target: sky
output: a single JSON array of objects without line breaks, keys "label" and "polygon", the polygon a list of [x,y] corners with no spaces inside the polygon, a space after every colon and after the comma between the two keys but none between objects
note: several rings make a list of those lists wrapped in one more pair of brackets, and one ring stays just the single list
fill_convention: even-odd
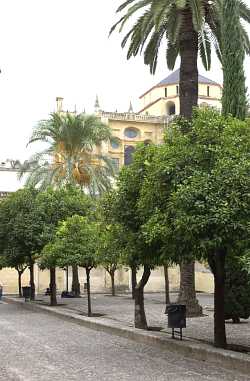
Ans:
[{"label": "sky", "polygon": [[[32,149],[26,148],[26,144],[37,121],[48,117],[50,112],[56,111],[56,96],[64,97],[64,109],[74,110],[75,106],[79,112],[84,111],[93,112],[96,94],[98,94],[101,108],[106,111],[127,111],[131,100],[135,111],[139,109],[138,97],[148,89],[171,73],[167,69],[163,50],[160,56],[157,70],[154,76],[149,73],[149,68],[144,65],[142,55],[127,61],[126,56],[126,49],[122,50],[120,45],[122,37],[120,33],[114,33],[109,39],[108,34],[110,28],[119,17],[114,12],[123,0],[0,0],[1,7],[0,18],[0,120],[1,133],[0,138],[0,162],[8,158],[24,160],[30,156]],[[214,56],[211,72],[206,72],[199,63],[199,73],[222,83],[222,74],[220,64]],[[246,61],[247,86],[250,90],[249,57]],[[250,0],[245,1],[250,7]]]}]

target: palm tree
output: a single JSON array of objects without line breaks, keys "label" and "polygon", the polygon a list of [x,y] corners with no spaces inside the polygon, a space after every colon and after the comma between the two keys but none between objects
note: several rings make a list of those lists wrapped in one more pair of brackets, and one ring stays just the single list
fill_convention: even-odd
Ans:
[{"label": "palm tree", "polygon": [[101,122],[100,118],[92,115],[81,114],[77,115],[69,113],[53,113],[48,120],[40,121],[34,130],[28,144],[36,142],[46,143],[46,149],[33,155],[22,168],[20,174],[20,178],[29,169],[26,185],[38,187],[45,190],[48,186],[60,187],[69,184],[73,184],[79,186],[84,190],[88,190],[90,194],[96,195],[101,193],[110,187],[110,181],[114,174],[112,163],[109,158],[101,154],[101,149],[102,143],[113,139],[111,135],[111,131],[107,125]]},{"label": "palm tree", "polygon": [[[209,71],[211,63],[211,46],[214,46],[218,56],[220,57],[221,31],[221,20],[223,0],[126,0],[117,10],[118,14],[127,8],[126,12],[111,29],[110,34],[119,26],[119,32],[122,32],[124,26],[136,12],[142,12],[137,20],[122,40],[122,48],[130,41],[127,53],[128,59],[144,51],[144,63],[150,66],[151,73],[154,73],[157,67],[158,55],[162,42],[167,42],[166,55],[167,65],[170,70],[173,70],[176,60],[179,54],[181,60],[180,71],[180,114],[189,118],[192,114],[192,107],[197,106],[198,94],[198,74],[197,61],[199,52],[205,67]],[[250,23],[250,9],[246,6],[242,0],[235,0],[239,2],[240,16],[242,19]],[[248,54],[250,53],[250,44],[248,36],[242,24],[240,24],[245,49]]]},{"label": "palm tree", "polygon": [[[20,178],[26,173],[28,173],[26,185],[40,188],[42,190],[46,189],[49,185],[57,188],[69,184],[79,186],[83,191],[87,191],[92,195],[100,194],[111,186],[111,178],[114,177],[114,169],[111,160],[105,156],[101,154],[101,149],[102,143],[114,139],[111,135],[111,131],[107,125],[101,122],[100,118],[93,115],[65,113],[52,113],[49,119],[40,121],[34,130],[28,144],[36,142],[46,143],[47,147],[46,149],[35,154],[21,166]],[[72,266],[72,290],[76,296],[80,296],[80,287],[77,266]]]},{"label": "palm tree", "polygon": [[[127,54],[127,59],[144,52],[144,63],[150,67],[151,73],[155,73],[157,65],[159,51],[163,42],[167,42],[166,53],[166,58],[168,69],[173,70],[177,57],[180,56],[180,81],[179,86],[180,114],[187,118],[192,117],[192,108],[198,104],[198,72],[197,61],[199,52],[205,69],[209,70],[211,63],[211,49],[213,45],[217,54],[221,60],[221,25],[223,5],[223,0],[125,0],[117,10],[117,14],[125,10],[126,12],[111,29],[110,34],[119,26],[119,32],[123,31],[124,26],[135,13],[140,12],[139,17],[122,40],[122,49],[129,43]],[[201,314],[201,309],[195,297],[194,268],[194,263],[181,263],[181,276],[179,300],[187,305],[187,310],[190,316]],[[234,0],[239,2],[240,18],[250,23],[250,10],[242,0]],[[250,42],[246,31],[241,23],[239,23],[245,51],[250,54]]]}]

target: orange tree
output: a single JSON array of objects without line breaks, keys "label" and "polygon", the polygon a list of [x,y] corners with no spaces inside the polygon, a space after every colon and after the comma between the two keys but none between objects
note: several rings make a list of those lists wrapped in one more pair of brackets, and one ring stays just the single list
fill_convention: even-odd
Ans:
[{"label": "orange tree", "polygon": [[250,146],[250,131],[249,124],[230,117],[226,118],[212,110],[196,111],[192,121],[180,120],[173,124],[167,135],[167,143],[161,147],[155,155],[147,172],[147,180],[141,193],[140,211],[144,205],[148,207],[147,218],[143,227],[145,237],[150,243],[161,240],[165,244],[164,251],[167,257],[172,256],[175,261],[186,259],[204,259],[208,262],[213,273],[215,286],[214,301],[215,310],[214,319],[214,341],[216,346],[226,348],[224,297],[225,285],[225,262],[229,255],[240,255],[241,251],[236,250],[242,241],[247,241],[249,237],[250,215],[250,162],[249,158]]}]

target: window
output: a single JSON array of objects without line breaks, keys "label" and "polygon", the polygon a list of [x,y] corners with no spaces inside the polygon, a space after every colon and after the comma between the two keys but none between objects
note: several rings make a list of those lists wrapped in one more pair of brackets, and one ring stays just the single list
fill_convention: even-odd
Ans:
[{"label": "window", "polygon": [[165,89],[165,97],[167,97],[168,96],[167,89],[166,87]]},{"label": "window", "polygon": [[201,108],[205,108],[209,107],[209,104],[205,102],[202,102],[200,105]]},{"label": "window", "polygon": [[207,86],[207,95],[209,98],[210,94],[210,88],[211,87]]},{"label": "window", "polygon": [[167,115],[175,115],[176,111],[175,104],[174,102],[168,102],[166,105],[166,111]]},{"label": "window", "polygon": [[177,85],[176,88],[176,94],[179,95],[179,85]]},{"label": "window", "polygon": [[119,140],[117,139],[113,140],[112,139],[110,143],[112,148],[114,149],[118,149],[120,145]]},{"label": "window", "polygon": [[136,138],[138,135],[138,130],[134,128],[126,128],[124,134],[127,137],[131,139]]},{"label": "window", "polygon": [[114,168],[115,173],[119,172],[119,158],[111,158],[111,161]]},{"label": "window", "polygon": [[133,159],[133,154],[135,150],[135,147],[133,146],[125,146],[124,155],[124,164],[127,165],[131,164]]}]

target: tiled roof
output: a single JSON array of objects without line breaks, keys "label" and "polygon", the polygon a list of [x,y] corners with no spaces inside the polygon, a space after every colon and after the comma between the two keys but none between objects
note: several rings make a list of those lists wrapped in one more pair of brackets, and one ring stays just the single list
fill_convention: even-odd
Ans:
[{"label": "tiled roof", "polygon": [[[161,86],[173,84],[179,83],[180,77],[180,68],[172,73],[167,77],[157,84],[156,86]],[[216,85],[218,85],[220,84],[207,78],[201,75],[199,75],[198,78],[198,82],[201,83]]]}]

